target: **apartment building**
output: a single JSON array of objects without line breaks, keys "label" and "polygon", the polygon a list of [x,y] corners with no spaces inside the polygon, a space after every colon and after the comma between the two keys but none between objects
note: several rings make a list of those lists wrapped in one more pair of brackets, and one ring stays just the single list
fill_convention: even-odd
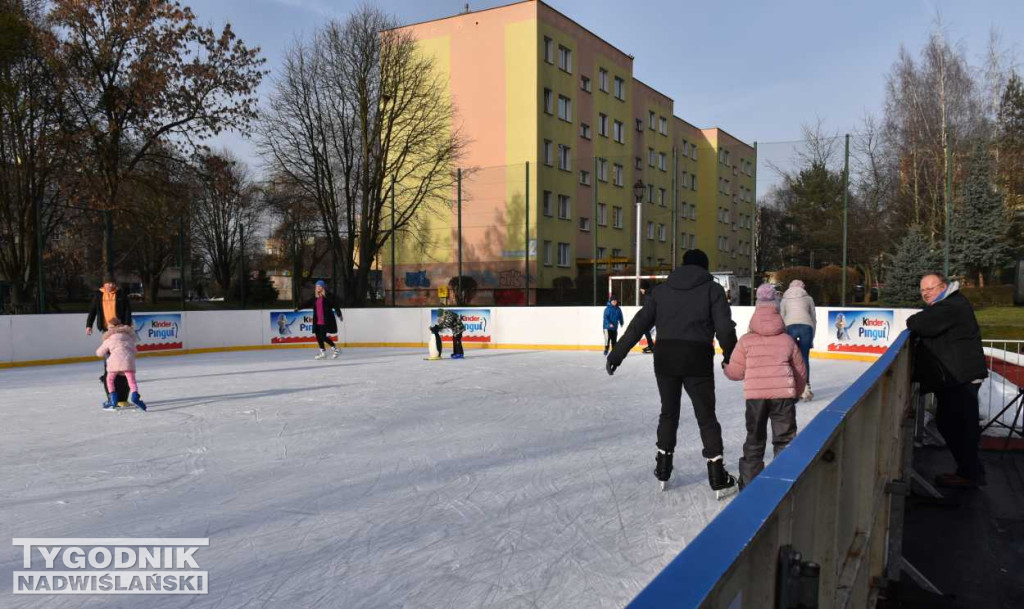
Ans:
[{"label": "apartment building", "polygon": [[633,76],[634,58],[541,1],[532,0],[407,26],[423,52],[432,56],[442,82],[448,82],[457,125],[470,141],[463,165],[461,249],[458,237],[458,204],[427,206],[421,211],[412,235],[398,239],[394,269],[386,255],[382,263],[386,290],[393,272],[399,302],[433,302],[434,292],[461,271],[479,285],[478,302],[518,303],[550,300],[551,293],[590,286],[595,270],[600,278],[610,273],[634,273],[639,212],[640,266],[643,274],[668,273],[688,249],[698,247],[708,252],[713,269],[748,275],[754,200],[754,149],[719,128],[701,129],[676,116],[674,100]]}]

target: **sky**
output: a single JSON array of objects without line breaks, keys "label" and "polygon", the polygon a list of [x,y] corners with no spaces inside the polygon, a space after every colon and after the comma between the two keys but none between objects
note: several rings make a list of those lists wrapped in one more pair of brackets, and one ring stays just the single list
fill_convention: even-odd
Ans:
[{"label": "sky", "polygon": [[[864,0],[853,2],[838,0],[713,1],[667,0],[628,2],[621,0],[551,0],[547,3],[634,58],[634,76],[674,99],[676,115],[700,127],[716,126],[749,143],[786,142],[799,139],[802,125],[822,121],[827,132],[856,132],[867,114],[881,115],[887,76],[902,43],[916,56],[940,16],[948,39],[963,46],[972,62],[981,65],[993,27],[1019,64],[1024,58],[1024,0]],[[247,44],[261,47],[271,73],[260,89],[262,94],[269,92],[282,56],[298,37],[309,34],[331,17],[342,19],[359,5],[361,0],[181,0],[192,8],[202,23],[220,28],[227,21]],[[465,0],[390,0],[377,3],[405,24],[450,16],[463,11]],[[228,150],[257,167],[259,163],[253,145],[238,135],[226,135],[211,144]],[[503,5],[509,1],[470,1],[471,11]]]}]

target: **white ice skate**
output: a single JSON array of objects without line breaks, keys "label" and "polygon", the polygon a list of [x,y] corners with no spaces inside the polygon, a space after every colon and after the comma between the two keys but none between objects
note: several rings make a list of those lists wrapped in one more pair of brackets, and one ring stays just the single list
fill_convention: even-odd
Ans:
[{"label": "white ice skate", "polygon": [[324,350],[320,350],[314,359],[317,360],[322,360],[326,358],[326,354]]},{"label": "white ice skate", "polygon": [[813,400],[814,395],[809,384],[807,384],[801,396],[802,400],[809,402]]},{"label": "white ice skate", "polygon": [[337,359],[340,353],[340,351],[336,348],[338,347],[332,347],[332,350],[331,359]]}]

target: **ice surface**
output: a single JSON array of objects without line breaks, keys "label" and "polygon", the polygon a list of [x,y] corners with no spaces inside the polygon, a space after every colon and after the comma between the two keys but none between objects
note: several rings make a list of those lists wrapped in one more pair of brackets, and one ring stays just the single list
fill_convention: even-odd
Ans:
[{"label": "ice surface", "polygon": [[[347,349],[337,361],[312,361],[313,350],[239,352],[139,360],[139,383],[150,412],[103,412],[99,363],[3,370],[0,379],[0,537],[209,537],[211,545],[195,554],[200,566],[211,574],[208,596],[12,596],[12,571],[21,569],[21,547],[0,553],[0,593],[4,607],[206,607],[468,608],[472,607],[617,608],[626,604],[724,507],[708,488],[697,428],[685,397],[674,474],[667,492],[661,492],[653,474],[658,403],[650,356],[631,354],[613,378],[606,375],[598,352],[468,351],[465,361],[424,361],[425,350]],[[869,364],[812,359],[815,401],[798,407],[798,422],[803,426]],[[734,473],[744,435],[742,387],[717,373],[718,401],[729,470]]]}]

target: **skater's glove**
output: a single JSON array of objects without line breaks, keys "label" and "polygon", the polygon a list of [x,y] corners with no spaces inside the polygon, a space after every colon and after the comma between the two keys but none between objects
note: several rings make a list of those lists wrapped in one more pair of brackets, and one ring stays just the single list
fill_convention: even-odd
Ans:
[{"label": "skater's glove", "polygon": [[606,362],[606,370],[609,375],[614,375],[614,373],[619,366],[620,365],[615,363],[609,358]]}]

